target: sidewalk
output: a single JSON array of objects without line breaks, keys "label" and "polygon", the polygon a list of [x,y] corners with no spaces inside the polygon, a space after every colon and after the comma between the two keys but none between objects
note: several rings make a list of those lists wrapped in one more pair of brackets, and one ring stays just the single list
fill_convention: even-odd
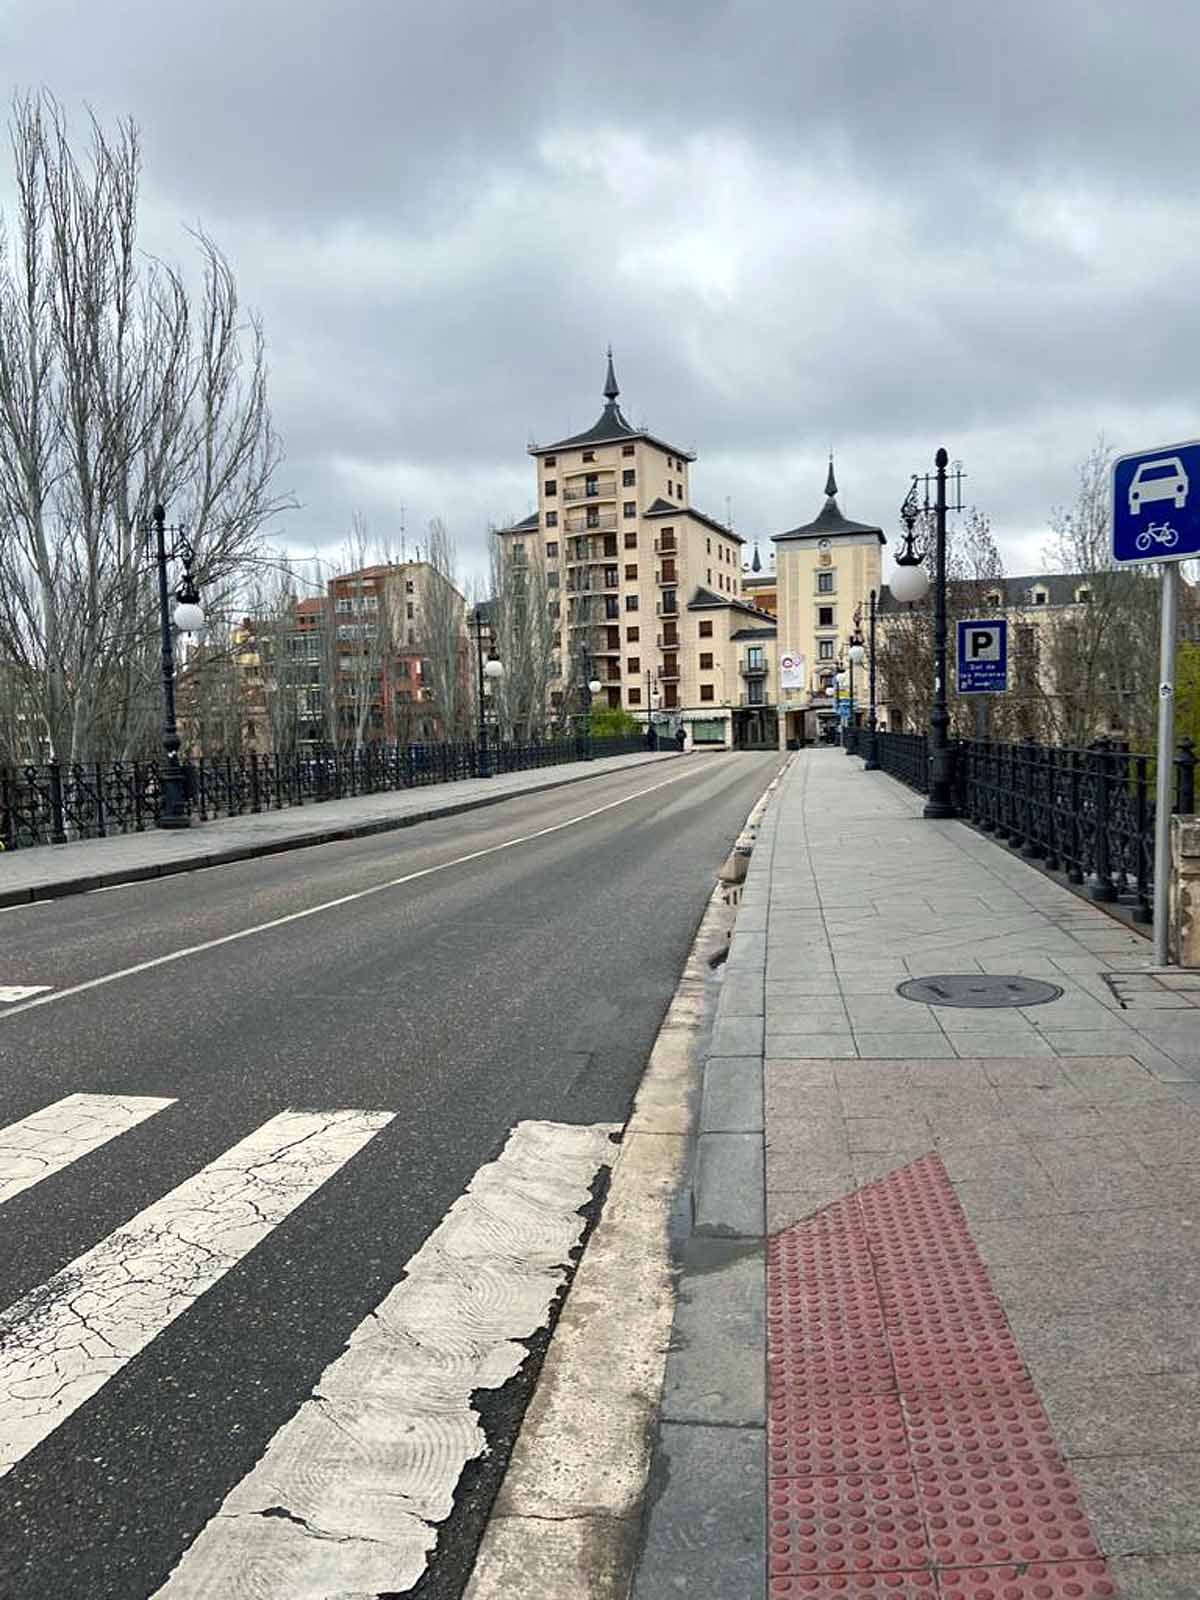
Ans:
[{"label": "sidewalk", "polygon": [[[764,818],[731,946],[705,1079],[693,1192],[694,1228],[687,1240],[634,1600],[876,1596],[952,1600],[1196,1600],[1200,1580],[1200,974],[1154,974],[1149,943],[964,824],[923,820],[920,797],[836,750],[808,750],[794,758]],[[895,992],[908,977],[1026,975],[1062,990],[1048,1003],[995,1009],[920,1003]]]},{"label": "sidewalk", "polygon": [[157,830],[0,854],[0,908],[84,892],[121,883],[181,873],[325,843],[357,838],[487,806],[519,795],[540,792],[644,765],[680,759],[675,751],[617,756],[326,802],[203,823],[181,831]]}]

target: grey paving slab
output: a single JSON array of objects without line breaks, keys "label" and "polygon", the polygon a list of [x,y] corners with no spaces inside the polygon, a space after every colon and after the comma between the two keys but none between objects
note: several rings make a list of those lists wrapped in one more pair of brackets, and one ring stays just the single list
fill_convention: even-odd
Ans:
[{"label": "grey paving slab", "polygon": [[[1144,1453],[1135,1448],[1092,1455],[1064,1450],[1081,1486],[1092,1522],[1104,1550],[1119,1552],[1136,1551],[1142,1555],[1189,1551],[1200,1554],[1200,1455],[1194,1434],[1184,1451],[1173,1453]],[[1056,1409],[1052,1404],[1050,1415],[1061,1443]],[[1200,1594],[1199,1588],[1190,1591],[1189,1600]]]},{"label": "grey paving slab", "polygon": [[709,1056],[704,1069],[700,1119],[700,1133],[733,1132],[761,1134],[763,1125],[762,1064],[759,1056]]},{"label": "grey paving slab", "polygon": [[1185,1553],[1165,1555],[1128,1556],[1109,1558],[1109,1568],[1123,1600],[1195,1600],[1200,1593],[1200,1554]]},{"label": "grey paving slab", "polygon": [[715,1056],[761,1056],[763,1051],[764,1020],[761,1015],[719,1015],[714,1028],[711,1049]]},{"label": "grey paving slab", "polygon": [[718,1003],[720,1016],[762,1016],[766,1004],[763,980],[759,974],[744,969],[726,973],[723,979]]},{"label": "grey paving slab", "polygon": [[664,1423],[660,1430],[642,1551],[632,1593],[634,1600],[676,1600],[683,1594],[691,1600],[760,1600],[766,1588],[766,1512],[763,1485],[766,1469],[765,1431],[760,1428],[730,1428]]},{"label": "grey paving slab", "polygon": [[667,1366],[662,1412],[665,1421],[765,1427],[765,1260],[761,1246],[692,1237],[683,1248],[681,1281]]},{"label": "grey paving slab", "polygon": [[698,1141],[694,1190],[694,1228],[697,1233],[711,1236],[757,1238],[764,1232],[764,1168],[762,1135],[732,1132],[701,1134]]},{"label": "grey paving slab", "polygon": [[957,1059],[953,1045],[942,1032],[864,1032],[855,1028],[853,1037],[858,1056],[864,1059],[907,1059],[914,1054],[926,1058]]}]

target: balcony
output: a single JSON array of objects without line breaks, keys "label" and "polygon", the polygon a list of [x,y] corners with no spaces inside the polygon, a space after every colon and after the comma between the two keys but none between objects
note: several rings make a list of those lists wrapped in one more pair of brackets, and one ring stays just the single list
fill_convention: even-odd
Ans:
[{"label": "balcony", "polygon": [[658,601],[656,608],[656,613],[660,616],[677,616],[679,611],[678,603],[673,599],[670,601]]},{"label": "balcony", "polygon": [[615,511],[602,513],[585,521],[568,520],[566,524],[566,532],[568,536],[575,536],[596,531],[614,531],[617,527],[617,517]]},{"label": "balcony", "polygon": [[668,571],[667,567],[656,569],[655,580],[657,585],[675,587],[680,581],[680,575],[677,569],[673,566]]},{"label": "balcony", "polygon": [[743,707],[757,707],[764,708],[771,704],[765,696],[756,698],[747,693],[742,693],[739,699],[739,705]]},{"label": "balcony", "polygon": [[680,670],[677,662],[674,667],[660,667],[657,672],[658,682],[677,682],[680,677]]},{"label": "balcony", "polygon": [[748,658],[743,658],[740,670],[742,676],[747,679],[765,679],[767,668],[765,660],[754,661]]},{"label": "balcony", "polygon": [[677,650],[680,646],[680,642],[677,633],[666,632],[658,635],[656,640],[657,646],[660,650]]},{"label": "balcony", "polygon": [[610,482],[597,484],[592,486],[582,485],[568,485],[564,487],[562,498],[566,503],[576,503],[601,499],[617,499],[617,486],[615,478]]}]

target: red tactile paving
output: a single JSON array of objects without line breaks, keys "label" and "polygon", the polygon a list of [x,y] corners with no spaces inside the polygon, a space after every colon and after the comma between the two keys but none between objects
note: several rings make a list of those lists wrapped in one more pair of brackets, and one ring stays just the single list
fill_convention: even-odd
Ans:
[{"label": "red tactile paving", "polygon": [[771,1238],[768,1249],[768,1325],[769,1581],[771,1598],[887,1597],[897,1600],[1105,1600],[1118,1595],[1069,1472],[940,1160],[931,1154]]}]

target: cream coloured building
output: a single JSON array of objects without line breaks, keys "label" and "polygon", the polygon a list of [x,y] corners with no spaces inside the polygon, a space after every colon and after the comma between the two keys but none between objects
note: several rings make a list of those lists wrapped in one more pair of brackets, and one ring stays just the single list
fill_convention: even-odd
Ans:
[{"label": "cream coloured building", "polygon": [[[847,648],[858,620],[865,634],[870,590],[881,591],[883,531],[879,527],[852,521],[843,515],[837,501],[837,486],[831,457],[825,488],[825,503],[815,520],[771,537],[776,549],[776,572],[778,652],[804,658],[804,688],[781,691],[780,741],[812,742],[832,735],[837,722],[836,681],[839,665],[846,666]],[[858,721],[864,721],[868,690],[864,673],[856,675],[854,698]]]},{"label": "cream coloured building", "polygon": [[741,535],[690,505],[689,476],[693,453],[631,424],[623,415],[610,350],[600,419],[588,430],[529,450],[537,469],[537,511],[500,535],[511,555],[542,561],[560,628],[560,695],[575,697],[579,685],[594,675],[608,704],[644,718],[656,711],[689,728],[696,743],[734,742],[740,729],[757,743],[767,738],[758,697],[773,684],[773,670],[745,666],[762,644],[734,637],[757,620],[764,629],[772,624],[741,599]]}]

